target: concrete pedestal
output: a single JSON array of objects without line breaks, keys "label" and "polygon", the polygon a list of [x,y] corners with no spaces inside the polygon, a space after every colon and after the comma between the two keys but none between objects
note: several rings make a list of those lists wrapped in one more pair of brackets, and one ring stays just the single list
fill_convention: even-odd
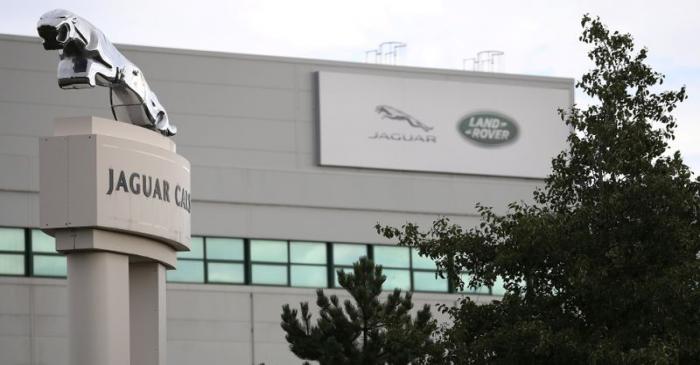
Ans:
[{"label": "concrete pedestal", "polygon": [[166,269],[175,269],[177,251],[190,250],[190,166],[188,161],[175,152],[175,143],[159,134],[133,125],[91,117],[56,120],[55,136],[43,138],[40,143],[40,224],[43,230],[56,238],[56,249],[67,255],[68,267],[70,350],[70,365],[166,365],[166,308],[165,277]]},{"label": "concrete pedestal", "polygon": [[165,268],[162,264],[155,262],[131,263],[129,270],[130,290],[129,297],[131,310],[130,314],[131,334],[131,365],[166,365],[166,307]]},{"label": "concrete pedestal", "polygon": [[129,258],[125,255],[108,252],[87,252],[83,253],[74,253],[67,256],[69,311],[70,321],[69,325],[71,365],[128,365],[130,361],[130,345],[129,341],[130,329],[129,296]]}]

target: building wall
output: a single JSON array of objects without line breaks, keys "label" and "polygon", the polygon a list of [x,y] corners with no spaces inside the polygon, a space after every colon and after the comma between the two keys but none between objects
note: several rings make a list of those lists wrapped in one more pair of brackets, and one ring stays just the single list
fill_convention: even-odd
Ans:
[{"label": "building wall", "polygon": [[[302,363],[289,350],[280,326],[281,305],[288,304],[297,308],[299,302],[310,301],[312,309],[315,296],[313,289],[219,285],[171,284],[167,288],[167,326],[168,364],[179,365],[204,364],[210,365],[251,364],[281,364]],[[69,365],[68,352],[67,286],[65,280],[53,279],[0,277],[0,365]],[[425,304],[452,303],[456,295],[440,295],[439,299],[432,294],[414,293],[415,308],[420,308]],[[346,298],[343,291],[330,289],[326,293],[338,295],[342,299]],[[474,296],[475,301],[486,302],[494,297]],[[439,319],[445,320],[436,313]]]},{"label": "building wall", "polygon": [[[179,152],[192,162],[192,228],[195,235],[367,243],[388,243],[372,229],[376,222],[401,226],[406,220],[426,225],[441,214],[469,227],[477,222],[475,207],[477,201],[500,210],[510,201],[528,199],[541,181],[532,179],[325,167],[318,166],[315,71],[332,71],[483,83],[496,83],[571,90],[573,99],[573,80],[441,70],[127,46],[119,46],[126,56],[140,67],[180,132],[175,138]],[[38,38],[0,35],[0,227],[38,227],[38,137],[53,135],[52,120],[58,117],[93,115],[110,118],[107,89],[62,91],[56,84],[57,53],[44,51]],[[312,290],[245,286],[168,284],[168,324],[169,364],[222,363],[280,364],[293,362],[278,324],[281,304],[313,300]],[[65,280],[31,278],[0,278],[0,364],[67,364]],[[451,302],[456,294],[417,294],[417,302]]]}]

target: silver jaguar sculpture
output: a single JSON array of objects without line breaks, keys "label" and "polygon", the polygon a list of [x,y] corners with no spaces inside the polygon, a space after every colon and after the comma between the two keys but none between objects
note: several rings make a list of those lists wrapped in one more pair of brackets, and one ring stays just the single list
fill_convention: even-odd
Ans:
[{"label": "silver jaguar sculpture", "polygon": [[109,88],[111,109],[115,120],[127,122],[157,131],[166,136],[174,136],[178,129],[169,122],[168,115],[155,94],[150,89],[140,69],[119,52],[100,30],[84,19],[66,10],[56,9],[43,14],[37,24],[37,29],[45,50],[59,50],[58,83],[62,89],[70,89],[91,88],[97,85]]}]

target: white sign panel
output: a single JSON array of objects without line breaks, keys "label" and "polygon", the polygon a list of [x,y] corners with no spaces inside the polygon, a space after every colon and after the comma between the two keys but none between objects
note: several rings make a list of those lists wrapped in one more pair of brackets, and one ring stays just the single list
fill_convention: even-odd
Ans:
[{"label": "white sign panel", "polygon": [[69,228],[97,228],[145,236],[168,244],[177,250],[187,250],[190,244],[191,222],[190,163],[175,152],[174,144],[166,138],[155,132],[133,125],[92,117],[63,119],[57,122],[57,136],[42,138],[40,144],[40,228],[50,231]]},{"label": "white sign panel", "polygon": [[547,86],[531,86],[511,85],[494,78],[485,83],[377,76],[324,72],[319,72],[320,122],[320,161],[321,165],[472,174],[542,178],[549,174],[551,159],[564,149],[569,129],[560,119],[556,110],[571,107],[573,89],[571,85],[560,81]]}]

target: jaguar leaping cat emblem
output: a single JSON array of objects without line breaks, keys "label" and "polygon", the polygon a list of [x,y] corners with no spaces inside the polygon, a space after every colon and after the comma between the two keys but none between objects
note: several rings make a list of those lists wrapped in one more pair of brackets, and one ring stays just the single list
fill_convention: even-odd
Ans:
[{"label": "jaguar leaping cat emblem", "polygon": [[58,50],[60,59],[58,66],[58,85],[63,89],[91,88],[97,85],[110,88],[110,102],[113,116],[116,120],[127,122],[157,131],[166,136],[174,136],[178,129],[170,123],[166,111],[148,85],[141,70],[120,53],[101,31],[86,20],[66,10],[57,9],[43,14],[37,24],[37,29],[45,50]]},{"label": "jaguar leaping cat emblem", "polygon": [[383,119],[404,120],[413,127],[422,129],[426,132],[428,132],[434,128],[427,125],[420,121],[414,117],[396,108],[386,105],[378,105],[375,110]]}]

